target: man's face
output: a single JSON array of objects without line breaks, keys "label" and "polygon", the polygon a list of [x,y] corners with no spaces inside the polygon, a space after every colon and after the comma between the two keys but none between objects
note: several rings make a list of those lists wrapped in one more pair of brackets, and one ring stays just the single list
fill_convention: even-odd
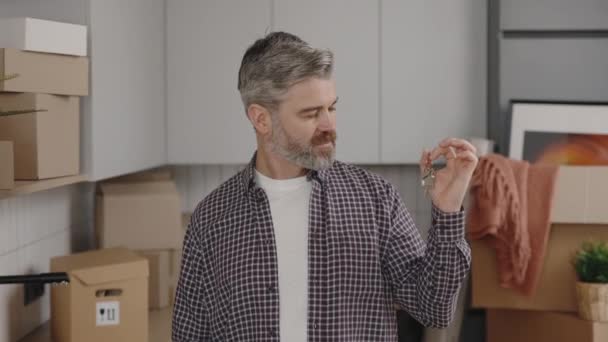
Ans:
[{"label": "man's face", "polygon": [[307,169],[319,170],[331,167],[335,158],[336,136],[336,104],[337,100],[335,88],[335,80],[330,79],[311,78],[291,86],[284,96],[276,112],[272,114],[272,132],[269,142],[269,146],[272,151],[287,160]]}]

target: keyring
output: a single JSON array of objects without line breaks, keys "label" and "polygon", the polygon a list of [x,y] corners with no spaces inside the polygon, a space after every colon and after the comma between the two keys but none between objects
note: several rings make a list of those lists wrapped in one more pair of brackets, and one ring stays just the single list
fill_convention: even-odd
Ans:
[{"label": "keyring", "polygon": [[425,169],[423,175],[421,179],[421,186],[425,189],[425,193],[428,195],[433,188],[435,183],[436,171],[432,166],[428,165]]}]

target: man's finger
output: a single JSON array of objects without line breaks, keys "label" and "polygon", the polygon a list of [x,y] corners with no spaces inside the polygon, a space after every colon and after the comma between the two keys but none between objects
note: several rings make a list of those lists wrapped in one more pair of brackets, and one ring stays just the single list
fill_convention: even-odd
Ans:
[{"label": "man's finger", "polygon": [[437,160],[440,156],[444,156],[445,160],[454,159],[456,155],[455,150],[450,146],[446,146],[448,147],[437,147],[431,151],[430,156],[431,161]]},{"label": "man's finger", "polygon": [[476,148],[469,142],[463,139],[453,138],[447,138],[440,142],[439,146],[442,147],[446,147],[451,146],[456,148],[460,150],[468,150],[474,153],[476,153]]},{"label": "man's finger", "polygon": [[476,162],[477,160],[477,156],[471,151],[467,150],[463,150],[463,151],[457,153],[456,155],[458,159],[472,162]]}]

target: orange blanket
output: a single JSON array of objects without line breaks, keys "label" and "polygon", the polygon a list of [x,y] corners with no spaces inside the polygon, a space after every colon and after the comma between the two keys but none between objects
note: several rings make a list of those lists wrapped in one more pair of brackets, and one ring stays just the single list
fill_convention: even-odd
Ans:
[{"label": "orange blanket", "polygon": [[467,230],[470,239],[484,239],[496,251],[499,279],[501,286],[515,289],[526,295],[532,295],[538,283],[541,271],[550,229],[550,210],[558,167],[546,164],[532,164],[507,158],[497,154],[490,154],[480,158],[478,165],[472,177],[470,190],[472,199],[472,204],[467,217]]}]

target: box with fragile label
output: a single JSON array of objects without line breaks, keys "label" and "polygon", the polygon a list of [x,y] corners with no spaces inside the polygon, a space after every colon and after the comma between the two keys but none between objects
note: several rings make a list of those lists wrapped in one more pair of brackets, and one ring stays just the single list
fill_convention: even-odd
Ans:
[{"label": "box with fragile label", "polygon": [[52,258],[50,268],[52,272],[68,272],[70,283],[66,286],[62,285],[51,287],[51,330],[53,342],[100,342],[115,341],[148,342],[148,263],[146,259],[131,251],[124,248],[114,248],[93,251]]},{"label": "box with fragile label", "polygon": [[500,286],[497,271],[496,253],[482,240],[471,241],[472,257],[472,306],[482,308],[533,310],[548,311],[577,312],[577,304],[575,292],[576,275],[571,263],[572,258],[583,242],[591,240],[601,240],[608,241],[608,206],[605,198],[608,193],[608,166],[560,166],[557,176],[550,217],[551,226],[539,281],[535,293],[528,297],[517,292]]},{"label": "box with fragile label", "polygon": [[60,96],[45,94],[23,93],[0,93],[0,140],[9,140],[14,142],[14,172],[16,180],[34,180],[76,175],[80,173],[80,119],[79,98],[72,96]]}]

